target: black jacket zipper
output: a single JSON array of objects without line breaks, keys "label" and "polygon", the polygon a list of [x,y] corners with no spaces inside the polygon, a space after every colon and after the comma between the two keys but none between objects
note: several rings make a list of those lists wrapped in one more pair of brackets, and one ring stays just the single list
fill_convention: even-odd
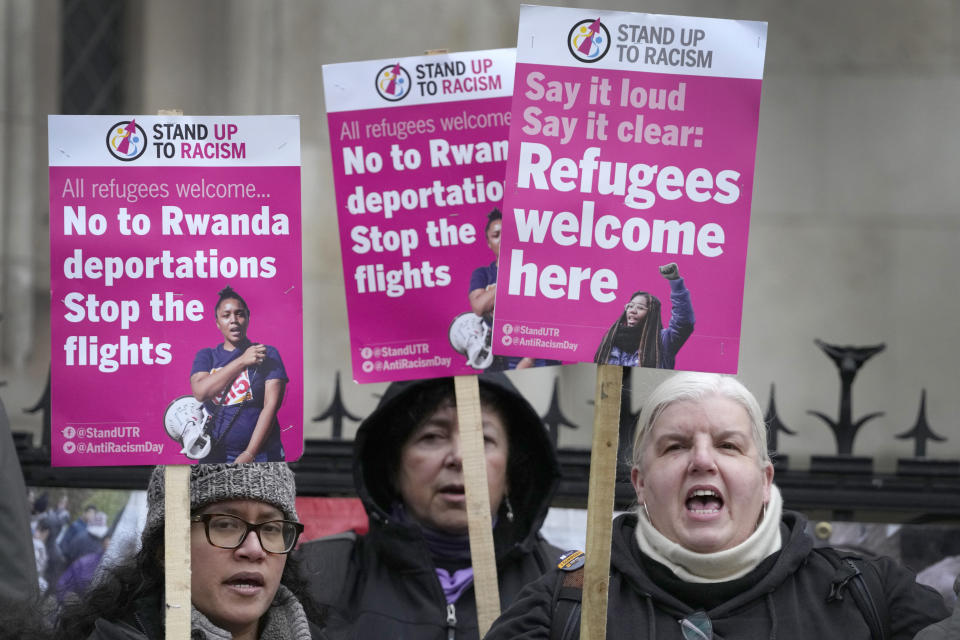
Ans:
[{"label": "black jacket zipper", "polygon": [[456,629],[457,621],[455,609],[455,605],[452,603],[447,604],[447,619],[446,617],[448,636],[448,640],[455,640],[456,636]]}]

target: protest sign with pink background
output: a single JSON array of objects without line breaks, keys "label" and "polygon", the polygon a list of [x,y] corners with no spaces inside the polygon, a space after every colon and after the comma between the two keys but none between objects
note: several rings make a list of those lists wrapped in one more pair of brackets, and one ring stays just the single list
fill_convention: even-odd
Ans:
[{"label": "protest sign with pink background", "polygon": [[[303,448],[303,392],[299,118],[294,116],[169,117],[165,116],[49,116],[51,267],[51,317],[52,465],[61,466],[177,464],[218,461],[208,456],[226,455],[246,432],[246,443],[263,410],[263,386],[287,378],[275,422],[266,421],[258,458],[299,459]],[[229,381],[230,390],[205,402],[206,416],[196,400],[173,401],[192,394],[191,379],[200,351],[222,349],[228,340],[215,314],[219,291],[229,286],[244,299],[249,310],[245,341],[237,339],[240,353],[252,343],[267,345],[266,352]]]},{"label": "protest sign with pink background", "polygon": [[737,370],[745,266],[766,30],[764,23],[526,6],[521,9],[506,192],[494,345],[495,353],[532,355],[578,361],[724,372]]},{"label": "protest sign with pink background", "polygon": [[473,314],[469,297],[477,269],[495,274],[496,256],[485,234],[490,213],[501,206],[515,57],[513,50],[494,50],[326,65],[323,70],[351,342],[353,377],[356,382],[376,382],[475,373],[491,359],[489,346],[483,347],[481,316]]}]

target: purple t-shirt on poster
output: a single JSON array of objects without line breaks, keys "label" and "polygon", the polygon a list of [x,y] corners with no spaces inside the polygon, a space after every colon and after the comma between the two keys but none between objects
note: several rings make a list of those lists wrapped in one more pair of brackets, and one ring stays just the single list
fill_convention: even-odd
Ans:
[{"label": "purple t-shirt on poster", "polygon": [[[472,273],[468,293],[478,289],[486,289],[488,286],[497,282],[497,262],[495,259],[491,264],[476,268]],[[492,326],[492,314],[485,314],[483,317],[488,326]]]},{"label": "purple t-shirt on poster", "polygon": [[471,278],[469,291],[480,289],[484,289],[491,284],[497,283],[497,263],[495,259],[491,264],[476,268],[473,272]]},{"label": "purple t-shirt on poster", "polygon": [[[246,368],[235,378],[230,387],[204,403],[207,410],[214,418],[211,434],[214,444],[209,455],[202,462],[231,462],[244,451],[251,438],[264,403],[265,381],[276,379],[287,382],[288,378],[279,353],[273,346],[266,345],[266,357],[259,366]],[[197,351],[190,375],[200,372],[213,373],[243,354],[250,342],[238,348],[228,352],[222,344]],[[284,456],[280,438],[279,423],[275,418],[264,445],[253,460],[257,462],[284,460]]]}]

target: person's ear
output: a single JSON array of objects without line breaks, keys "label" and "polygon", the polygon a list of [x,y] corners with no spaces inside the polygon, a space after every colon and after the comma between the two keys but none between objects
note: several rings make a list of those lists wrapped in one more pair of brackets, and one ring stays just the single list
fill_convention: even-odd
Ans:
[{"label": "person's ear", "polygon": [[631,483],[635,491],[638,503],[644,503],[643,493],[644,485],[644,480],[643,476],[638,468],[634,466],[631,470]]},{"label": "person's ear", "polygon": [[763,478],[763,500],[764,504],[768,503],[770,499],[772,482],[774,475],[774,470],[773,465],[770,461],[766,461],[762,470]]}]

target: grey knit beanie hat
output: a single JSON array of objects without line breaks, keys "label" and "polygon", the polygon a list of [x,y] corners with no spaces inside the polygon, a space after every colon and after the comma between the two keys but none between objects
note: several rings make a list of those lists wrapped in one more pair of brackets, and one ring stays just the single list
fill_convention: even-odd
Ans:
[{"label": "grey knit beanie hat", "polygon": [[[223,464],[199,464],[191,466],[190,479],[190,512],[195,512],[208,504],[231,500],[256,500],[275,506],[281,511],[286,519],[299,521],[295,506],[296,488],[294,475],[285,462],[269,463]],[[144,539],[163,526],[165,512],[164,503],[164,466],[157,466],[152,473],[147,490],[148,513],[143,535]]]}]

